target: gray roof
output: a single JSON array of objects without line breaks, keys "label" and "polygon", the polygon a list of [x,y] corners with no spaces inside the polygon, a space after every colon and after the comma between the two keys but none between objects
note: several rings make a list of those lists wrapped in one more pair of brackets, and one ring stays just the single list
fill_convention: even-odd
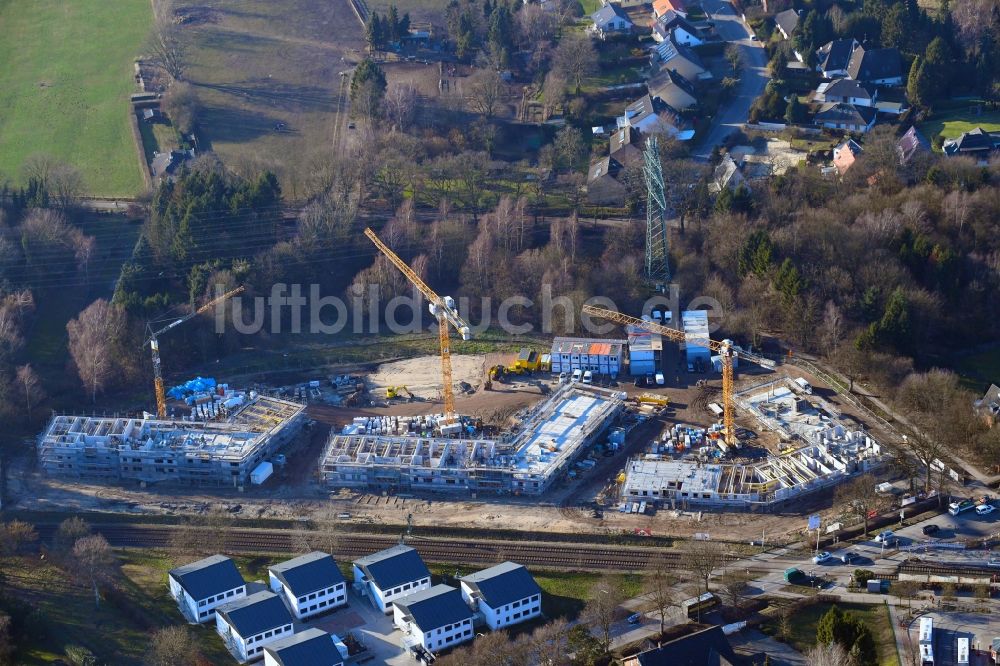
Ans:
[{"label": "gray roof", "polygon": [[681,28],[693,36],[700,37],[698,29],[683,16],[672,9],[666,12],[657,20],[657,24],[661,26],[666,32],[676,27]]},{"label": "gray roof", "polygon": [[823,93],[827,98],[832,97],[867,99],[873,99],[877,94],[875,90],[866,86],[861,82],[843,78],[833,80],[824,90]]},{"label": "gray roof", "polygon": [[588,184],[607,176],[614,178],[622,166],[613,158],[608,156],[593,163],[588,172]]},{"label": "gray roof", "polygon": [[413,548],[403,545],[398,545],[355,560],[353,564],[364,572],[368,579],[374,583],[378,588],[383,590],[395,587],[399,585],[429,577],[431,574],[417,552]]},{"label": "gray roof", "polygon": [[217,609],[217,613],[242,637],[249,637],[285,625],[292,624],[293,620],[281,598],[269,591],[261,591],[236,601],[223,605]]},{"label": "gray roof", "polygon": [[285,638],[275,641],[266,646],[264,650],[281,666],[338,666],[343,664],[343,658],[334,642],[334,636],[317,628],[311,628]]},{"label": "gray roof", "polygon": [[647,86],[650,92],[650,96],[660,100],[675,110],[680,111],[688,109],[697,105],[698,101],[694,86],[684,77],[672,69],[667,68],[666,71],[662,72],[648,81]]},{"label": "gray roof", "polygon": [[270,572],[297,597],[334,586],[345,581],[343,576],[332,556],[326,553],[316,551],[281,563],[270,567]]},{"label": "gray roof", "polygon": [[629,126],[625,126],[613,133],[609,139],[609,156],[624,166],[632,164],[636,164],[643,161],[642,148],[636,145],[635,142],[639,132]]},{"label": "gray roof", "polygon": [[1000,144],[1000,132],[987,132],[980,127],[961,134],[957,139],[944,141],[943,148],[945,153],[951,155],[958,153],[970,153],[988,152],[997,149]]},{"label": "gray roof", "polygon": [[722,626],[713,626],[665,643],[659,647],[634,655],[639,666],[717,666],[721,664],[731,664],[735,666],[741,666],[752,663],[752,659],[736,654],[722,630]]},{"label": "gray roof", "polygon": [[591,19],[596,25],[600,25],[610,21],[615,18],[620,18],[631,23],[631,21],[626,12],[617,4],[613,4],[609,3],[591,15]]},{"label": "gray roof", "polygon": [[898,146],[901,162],[905,164],[916,154],[920,152],[926,152],[930,150],[930,146],[926,140],[914,125],[899,139]]},{"label": "gray roof", "polygon": [[449,624],[457,623],[467,619],[472,619],[473,614],[462,598],[460,591],[447,585],[439,584],[429,589],[410,594],[395,602],[395,606],[423,632]]},{"label": "gray roof", "polygon": [[495,608],[541,593],[541,590],[527,569],[521,565],[510,562],[505,562],[495,566],[463,577],[462,582],[478,592],[480,596],[490,607]]},{"label": "gray roof", "polygon": [[859,105],[843,103],[828,103],[821,106],[820,111],[814,116],[814,121],[818,123],[823,122],[846,124],[867,125],[875,119],[877,112],[873,108]]},{"label": "gray roof", "polygon": [[819,48],[816,53],[818,62],[822,70],[827,71],[846,70],[850,61],[852,52],[857,42],[853,39],[838,39],[827,43]]},{"label": "gray roof", "polygon": [[798,13],[795,9],[790,9],[777,13],[774,18],[775,22],[786,35],[790,36],[797,26],[799,22],[800,17]]},{"label": "gray roof", "polygon": [[222,555],[214,555],[198,561],[170,570],[169,575],[176,580],[191,598],[198,601],[242,586],[246,583],[231,559]]},{"label": "gray roof", "polygon": [[847,69],[850,78],[862,81],[869,81],[902,77],[902,68],[900,55],[897,49],[891,48],[866,49],[862,46],[858,46],[852,53]]},{"label": "gray roof", "polygon": [[692,50],[676,43],[672,36],[655,47],[655,51],[664,68],[673,70],[690,80],[696,79],[707,70],[701,58]]}]

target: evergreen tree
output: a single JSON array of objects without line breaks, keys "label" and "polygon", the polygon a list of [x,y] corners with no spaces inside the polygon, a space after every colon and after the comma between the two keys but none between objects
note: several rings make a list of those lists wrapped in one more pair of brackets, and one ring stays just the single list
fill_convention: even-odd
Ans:
[{"label": "evergreen tree", "polygon": [[799,100],[798,95],[791,93],[786,109],[785,116],[786,123],[793,125],[803,123],[806,119],[806,108]]},{"label": "evergreen tree", "polygon": [[392,44],[398,43],[401,37],[399,30],[399,17],[397,8],[395,4],[391,4],[389,8],[388,13],[385,18],[385,25],[386,41]]},{"label": "evergreen tree", "polygon": [[933,96],[933,92],[930,86],[930,80],[924,65],[924,61],[922,57],[918,55],[912,63],[907,82],[907,96],[910,102],[919,107],[926,108],[930,106]]}]

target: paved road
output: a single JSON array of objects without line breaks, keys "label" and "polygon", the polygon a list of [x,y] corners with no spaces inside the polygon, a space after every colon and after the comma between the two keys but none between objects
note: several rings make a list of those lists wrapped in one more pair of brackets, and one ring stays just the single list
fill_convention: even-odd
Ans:
[{"label": "paved road", "polygon": [[702,5],[710,15],[722,40],[737,44],[742,55],[743,61],[739,85],[734,95],[719,111],[710,130],[694,152],[696,157],[707,159],[715,146],[722,144],[728,135],[740,129],[746,121],[750,107],[754,101],[764,90],[769,78],[766,68],[767,60],[766,54],[760,43],[750,40],[750,30],[742,21],[730,3],[724,0],[705,0]]}]

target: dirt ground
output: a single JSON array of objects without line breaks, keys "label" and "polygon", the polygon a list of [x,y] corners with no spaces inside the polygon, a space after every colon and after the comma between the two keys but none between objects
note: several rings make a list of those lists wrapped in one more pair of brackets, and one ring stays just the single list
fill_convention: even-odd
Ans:
[{"label": "dirt ground", "polygon": [[[380,396],[384,395],[384,389],[389,386],[406,386],[418,398],[427,400],[440,398],[441,390],[441,361],[438,355],[408,359],[380,365],[375,373],[368,376],[367,380],[371,392]],[[486,355],[452,355],[451,362],[454,385],[458,387],[461,382],[465,382],[477,389],[482,385],[485,375]]]}]

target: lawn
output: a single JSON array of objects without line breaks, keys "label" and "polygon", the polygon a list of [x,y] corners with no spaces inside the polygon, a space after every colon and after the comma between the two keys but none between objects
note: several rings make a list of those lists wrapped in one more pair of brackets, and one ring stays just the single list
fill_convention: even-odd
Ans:
[{"label": "lawn", "polygon": [[[879,662],[880,666],[900,666],[896,648],[895,636],[887,608],[884,604],[849,604],[837,604],[845,612],[861,618],[866,626],[870,628],[878,648]],[[788,641],[796,650],[804,653],[816,644],[816,627],[820,619],[830,609],[830,604],[820,603],[806,606],[791,614],[791,635]],[[776,617],[761,627],[764,632],[773,635],[777,634],[777,621]]]},{"label": "lawn", "polygon": [[33,154],[44,153],[71,164],[82,172],[86,192],[97,195],[127,196],[136,194],[144,187],[129,126],[129,94],[134,91],[133,63],[147,34],[151,18],[150,0],[35,0],[31,2],[0,0],[0,63],[0,173],[18,182],[24,160]]},{"label": "lawn", "polygon": [[1000,131],[1000,111],[989,112],[985,111],[978,116],[971,107],[964,107],[953,110],[934,114],[932,118],[920,125],[920,130],[931,143],[937,135],[941,134],[946,139],[954,139],[963,133],[979,127],[987,131]]},{"label": "lawn", "polygon": [[583,16],[589,16],[597,11],[602,5],[600,0],[579,0],[579,3],[583,10]]},{"label": "lawn", "polygon": [[1000,376],[1000,348],[962,357],[958,359],[955,365],[955,369],[961,377],[963,385],[979,394],[985,389],[989,382],[996,382]]}]

